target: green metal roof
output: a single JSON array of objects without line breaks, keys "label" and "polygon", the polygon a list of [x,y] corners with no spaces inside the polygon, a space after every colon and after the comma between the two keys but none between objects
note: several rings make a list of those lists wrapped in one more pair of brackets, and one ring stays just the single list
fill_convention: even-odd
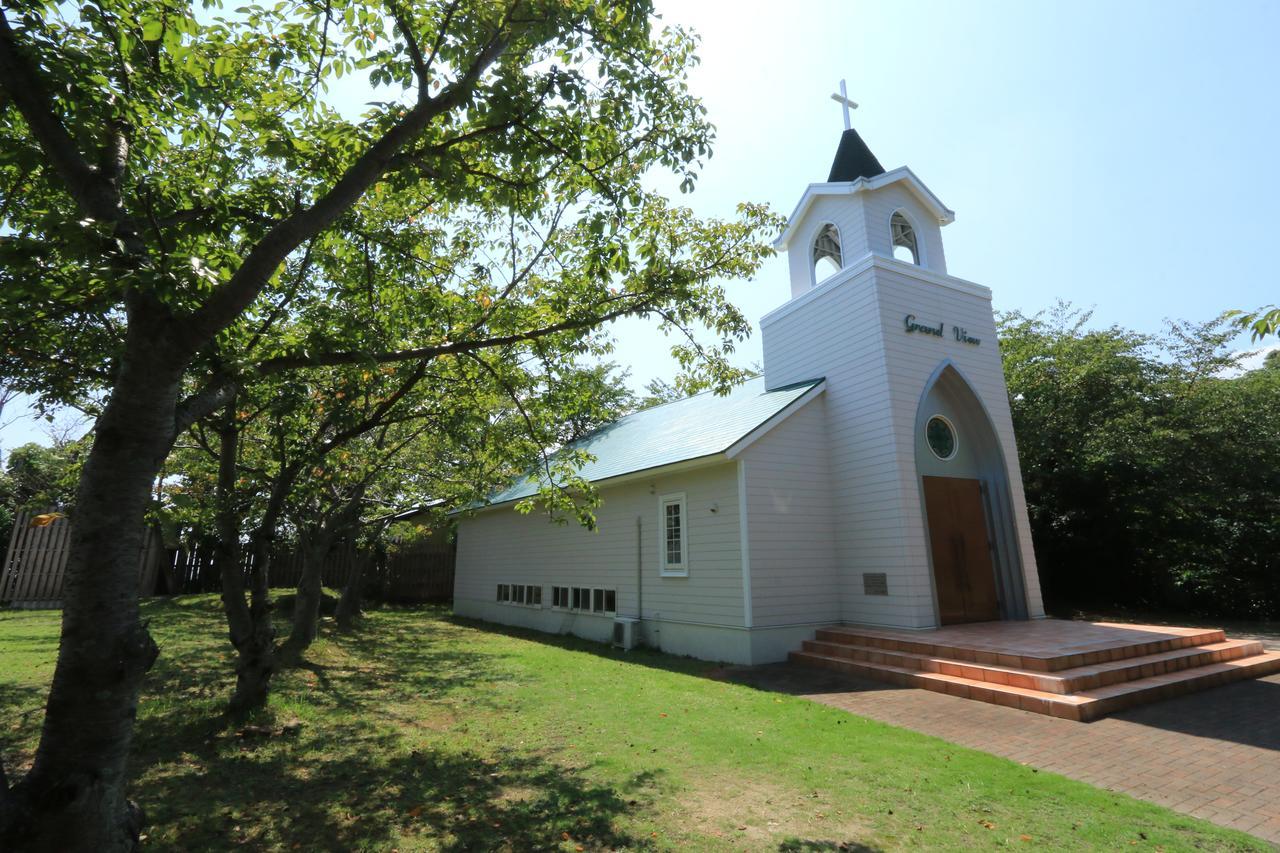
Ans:
[{"label": "green metal roof", "polygon": [[[583,466],[579,472],[584,479],[593,482],[722,453],[823,381],[818,379],[766,391],[763,377],[757,377],[737,386],[724,397],[707,392],[629,415],[572,444],[572,448],[587,450],[596,460]],[[535,495],[540,487],[536,478],[527,477],[506,490],[491,496],[489,505],[523,499]]]}]

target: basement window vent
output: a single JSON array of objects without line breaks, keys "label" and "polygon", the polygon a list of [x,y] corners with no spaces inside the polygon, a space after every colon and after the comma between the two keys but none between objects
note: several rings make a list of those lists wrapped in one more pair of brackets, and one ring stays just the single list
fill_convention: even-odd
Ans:
[{"label": "basement window vent", "polygon": [[864,595],[888,596],[887,573],[863,573]]}]

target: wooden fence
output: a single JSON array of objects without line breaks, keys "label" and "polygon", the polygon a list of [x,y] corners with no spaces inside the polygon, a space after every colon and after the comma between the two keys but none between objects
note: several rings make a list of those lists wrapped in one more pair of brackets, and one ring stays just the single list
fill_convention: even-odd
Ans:
[{"label": "wooden fence", "polygon": [[387,601],[447,603],[452,602],[456,553],[454,543],[427,541],[390,554],[373,567],[370,596]]},{"label": "wooden fence", "polygon": [[[388,554],[378,554],[366,568],[363,583],[366,597],[404,603],[448,602],[452,600],[456,552],[453,543],[431,540]],[[162,593],[181,594],[218,591],[221,587],[213,562],[213,549],[210,545],[170,551],[161,574]],[[340,589],[346,585],[357,561],[367,556],[349,543],[334,546],[326,558],[321,573],[323,586]],[[301,578],[303,568],[302,551],[290,549],[274,555],[269,568],[269,586],[276,589],[295,589]],[[241,565],[247,576],[252,567],[252,557],[246,556]]]},{"label": "wooden fence", "polygon": [[[0,602],[24,608],[57,608],[61,603],[64,572],[69,552],[71,521],[61,517],[45,526],[31,527],[32,513],[18,513],[0,578]],[[452,601],[455,555],[453,543],[433,538],[390,554],[378,554],[366,568],[363,582],[367,598],[406,603],[447,602]],[[220,583],[213,561],[213,548],[209,545],[175,549],[164,549],[157,531],[151,529],[145,537],[139,565],[139,595],[184,594],[220,591]],[[345,586],[361,554],[350,542],[333,547],[322,568],[322,584],[333,589]],[[303,570],[301,551],[288,548],[273,557],[269,571],[270,587],[278,589],[296,588]],[[248,574],[253,564],[247,554],[241,568]]]},{"label": "wooden fence", "polygon": [[[16,607],[33,608],[57,608],[61,603],[66,564],[69,555],[72,524],[67,518],[59,516],[46,524],[33,526],[33,519],[40,514],[19,510],[9,540],[4,562],[0,569],[0,602],[6,602]],[[150,528],[144,537],[139,556],[139,595],[151,595],[155,587],[159,569],[166,556],[158,532]]]},{"label": "wooden fence", "polygon": [[[158,592],[164,594],[184,594],[219,591],[221,587],[214,561],[214,548],[211,544],[168,550],[160,575]],[[269,567],[269,583],[272,588],[295,588],[301,579],[303,563],[301,550],[289,549],[274,555]],[[355,549],[349,545],[338,545],[328,554],[322,569],[322,584],[331,587],[341,587],[345,585],[353,568],[356,555]],[[252,556],[246,553],[241,560],[241,566],[246,575],[246,583],[253,564]]]}]

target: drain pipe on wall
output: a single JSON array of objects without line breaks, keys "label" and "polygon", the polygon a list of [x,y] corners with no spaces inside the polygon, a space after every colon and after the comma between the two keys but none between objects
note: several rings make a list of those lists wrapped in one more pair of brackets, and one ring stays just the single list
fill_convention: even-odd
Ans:
[{"label": "drain pipe on wall", "polygon": [[637,541],[637,562],[636,567],[637,573],[636,577],[637,587],[637,638],[642,645],[644,641],[643,620],[643,550],[642,546],[643,538],[643,516],[638,515],[636,519]]}]

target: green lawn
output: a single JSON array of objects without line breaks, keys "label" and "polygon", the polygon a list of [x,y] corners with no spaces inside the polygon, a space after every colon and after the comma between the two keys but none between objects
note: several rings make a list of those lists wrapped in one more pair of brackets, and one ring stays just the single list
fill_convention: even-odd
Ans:
[{"label": "green lawn", "polygon": [[[455,849],[722,849],[844,850],[985,847],[1187,849],[1268,849],[1260,841],[1132,799],[810,702],[706,678],[711,665],[649,652],[618,653],[595,644],[455,620],[439,609],[374,611],[355,637],[324,633],[304,668],[280,676],[272,705],[249,729],[222,723],[217,717],[229,688],[230,654],[215,596],[194,596],[144,605],[163,653],[146,685],[134,754],[135,795],[149,815],[148,844],[155,849]],[[56,651],[57,613],[0,611],[0,724],[7,763],[25,767],[38,734],[40,707]]]}]

